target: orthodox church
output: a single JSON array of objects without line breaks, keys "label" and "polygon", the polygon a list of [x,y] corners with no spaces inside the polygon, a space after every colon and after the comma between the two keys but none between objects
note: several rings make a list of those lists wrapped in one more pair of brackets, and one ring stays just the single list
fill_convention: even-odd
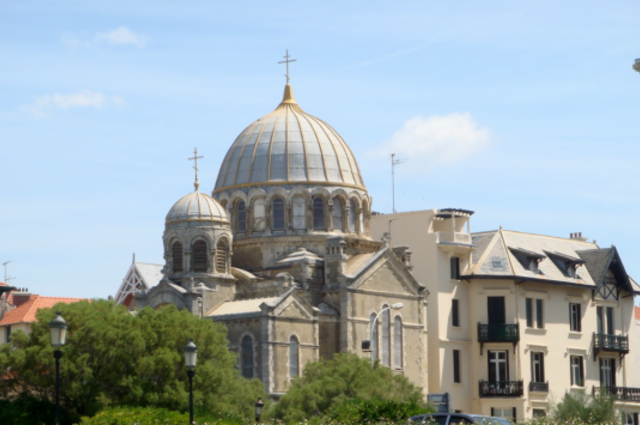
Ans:
[{"label": "orthodox church", "polygon": [[407,377],[427,393],[427,289],[412,276],[411,253],[407,246],[390,247],[388,236],[377,242],[370,235],[371,201],[356,159],[347,144],[329,124],[303,111],[294,99],[292,88],[287,83],[282,101],[276,109],[247,126],[232,144],[223,161],[211,196],[200,191],[196,173],[195,191],[181,198],[168,211],[163,235],[164,265],[158,266],[133,262],[115,299],[131,308],[156,308],[170,304],[226,326],[230,349],[238,352],[239,372],[246,378],[259,378],[275,399],[286,392],[291,379],[301,374],[306,362],[330,357],[337,352],[350,352],[380,360],[382,364]]}]

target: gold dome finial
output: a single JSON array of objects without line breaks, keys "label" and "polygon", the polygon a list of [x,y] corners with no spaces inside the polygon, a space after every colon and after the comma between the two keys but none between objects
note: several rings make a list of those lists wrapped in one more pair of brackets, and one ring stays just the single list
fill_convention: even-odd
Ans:
[{"label": "gold dome finial", "polygon": [[292,88],[290,84],[287,84],[285,87],[282,103],[296,104],[296,102],[294,98]]},{"label": "gold dome finial", "polygon": [[199,191],[198,173],[197,162],[198,159],[204,158],[204,156],[198,156],[197,153],[197,148],[194,148],[194,157],[192,158],[187,159],[190,160],[194,160],[194,167],[193,167],[195,171],[195,181],[194,183],[195,191]]}]

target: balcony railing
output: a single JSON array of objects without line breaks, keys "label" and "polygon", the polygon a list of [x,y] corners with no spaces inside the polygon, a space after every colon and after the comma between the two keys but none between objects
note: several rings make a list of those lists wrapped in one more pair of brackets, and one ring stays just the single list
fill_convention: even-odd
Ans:
[{"label": "balcony railing", "polygon": [[640,388],[624,387],[603,387],[593,386],[593,394],[595,398],[601,394],[608,396],[614,396],[616,401],[640,402]]},{"label": "balcony railing", "polygon": [[478,323],[478,342],[509,342],[514,343],[519,341],[519,324],[484,324]]},{"label": "balcony railing", "polygon": [[629,347],[628,336],[607,334],[600,334],[594,333],[594,355],[601,351],[614,352],[625,354],[629,353]]},{"label": "balcony railing", "polygon": [[499,381],[493,382],[480,380],[479,385],[479,397],[519,397],[523,395],[523,381]]},{"label": "balcony railing", "polygon": [[471,235],[468,233],[448,231],[441,231],[437,233],[437,243],[442,244],[457,244],[472,245],[472,240]]},{"label": "balcony railing", "polygon": [[530,392],[541,392],[548,393],[549,391],[549,386],[548,382],[530,382],[529,389]]}]

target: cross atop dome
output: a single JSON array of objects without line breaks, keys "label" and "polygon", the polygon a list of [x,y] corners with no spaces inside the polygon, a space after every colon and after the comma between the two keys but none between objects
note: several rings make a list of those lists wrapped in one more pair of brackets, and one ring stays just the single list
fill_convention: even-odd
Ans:
[{"label": "cross atop dome", "polygon": [[198,177],[198,173],[197,160],[200,159],[204,158],[204,156],[198,156],[197,153],[197,148],[198,147],[194,148],[194,157],[188,159],[189,161],[193,160],[194,162],[195,177],[194,188],[195,186],[195,191],[198,191],[199,187]]},{"label": "cross atop dome", "polygon": [[297,61],[298,60],[294,59],[290,60],[289,57],[288,48],[286,51],[286,55],[284,56],[285,60],[285,61],[278,62],[278,64],[286,63],[286,75],[285,73],[286,80],[286,84],[289,85],[289,79],[290,81],[289,72],[289,63]]}]

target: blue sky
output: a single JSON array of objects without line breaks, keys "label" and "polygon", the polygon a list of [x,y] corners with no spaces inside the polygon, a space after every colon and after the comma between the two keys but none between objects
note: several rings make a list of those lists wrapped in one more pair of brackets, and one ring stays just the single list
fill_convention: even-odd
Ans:
[{"label": "blue sky", "polygon": [[637,223],[640,189],[636,173],[640,166],[640,75],[630,67],[640,55],[639,1],[440,2],[436,1],[353,2],[325,1],[321,2],[11,1],[0,2],[0,262],[11,261],[9,272],[14,284],[44,295],[104,297],[115,293],[135,253],[139,261],[161,263],[164,216],[175,201],[192,190],[193,173],[187,160],[195,146],[205,158],[200,162],[201,190],[212,191],[220,163],[233,140],[248,124],[274,109],[282,97],[284,67],[278,64],[287,49],[298,61],[291,65],[291,85],[302,109],[327,121],[342,135],[357,156],[376,211],[391,212],[390,151],[407,161],[396,169],[396,207],[399,211],[451,207],[474,209],[472,231],[504,228],[566,237],[577,231],[605,247],[616,244],[630,274],[640,280],[640,228]]}]

